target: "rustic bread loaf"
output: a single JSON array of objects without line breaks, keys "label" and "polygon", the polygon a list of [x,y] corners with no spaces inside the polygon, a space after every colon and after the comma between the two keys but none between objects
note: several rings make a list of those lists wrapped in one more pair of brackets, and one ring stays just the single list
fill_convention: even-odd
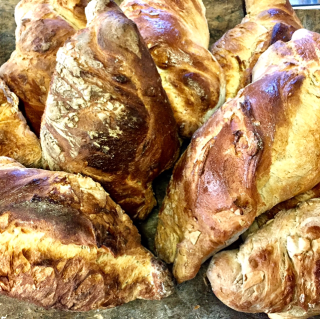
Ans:
[{"label": "rustic bread loaf", "polygon": [[169,295],[173,290],[173,284],[167,268],[140,244],[140,237],[137,230],[128,216],[110,198],[100,185],[89,178],[61,172],[53,172],[35,169],[28,169],[8,158],[0,157],[0,294],[29,301],[46,308],[57,308],[62,310],[85,311],[92,309],[114,307],[135,299],[160,299]]},{"label": "rustic bread loaf", "polygon": [[70,1],[56,0],[21,0],[17,6],[15,12],[15,18],[17,26],[16,33],[16,49],[12,54],[10,59],[0,69],[0,75],[6,82],[10,88],[23,102],[26,117],[32,128],[38,135],[40,130],[41,117],[43,113],[50,83],[51,77],[55,68],[57,51],[70,36],[74,34],[76,29],[85,27],[86,21],[85,22],[84,7],[88,0],[74,0]]},{"label": "rustic bread loaf", "polygon": [[259,57],[269,46],[279,40],[285,41],[289,41],[294,31],[303,27],[288,1],[276,0],[261,1],[255,0],[246,0],[247,16],[243,19],[242,23],[230,30],[219,40],[212,46],[211,51],[221,66],[225,74],[226,80],[226,99],[234,98],[240,89],[244,88],[247,84],[251,83],[251,72]]},{"label": "rustic bread loaf", "polygon": [[279,203],[311,189],[320,181],[320,132],[318,128],[320,117],[320,105],[318,101],[320,94],[320,68],[319,55],[320,35],[302,29],[295,32],[291,41],[287,43],[278,42],[263,54],[257,66],[261,78],[244,89],[233,99],[224,104],[193,137],[190,145],[179,161],[175,168],[160,215],[156,239],[156,245],[159,256],[167,262],[174,262],[174,274],[179,282],[193,278],[199,269],[202,262],[224,247],[236,240],[252,223],[256,217]]},{"label": "rustic bread loaf", "polygon": [[45,164],[52,170],[60,170],[87,175],[100,182],[118,204],[133,218],[145,218],[156,203],[152,189],[152,181],[164,170],[172,166],[178,156],[179,144],[176,124],[166,95],[161,84],[161,80],[150,54],[141,37],[135,24],[127,18],[113,1],[103,0],[92,0],[87,8],[88,27],[75,34],[58,52],[56,69],[51,84],[41,130],[41,142]]},{"label": "rustic bread loaf", "polygon": [[205,17],[205,8],[201,0],[186,0],[182,1],[160,0],[126,0],[120,5],[125,14],[136,23],[145,41],[161,75],[163,86],[168,96],[179,128],[179,132],[182,137],[190,137],[210,116],[215,110],[223,104],[225,96],[225,82],[223,73],[219,65],[207,49],[209,44],[209,33],[207,21]]},{"label": "rustic bread loaf", "polygon": [[230,307],[238,311],[254,313],[266,312],[270,318],[291,318],[308,318],[315,315],[320,314],[320,287],[319,283],[320,259],[320,199],[313,199],[301,204],[295,209],[281,211],[276,217],[260,230],[248,237],[245,243],[236,250],[222,252],[213,257],[207,273],[214,292],[219,299]]},{"label": "rustic bread loaf", "polygon": [[14,159],[28,167],[37,167],[41,166],[41,149],[39,141],[33,132],[31,132],[27,124],[25,119],[18,108],[19,101],[16,95],[10,91],[4,81],[0,79],[0,156],[6,156]]}]

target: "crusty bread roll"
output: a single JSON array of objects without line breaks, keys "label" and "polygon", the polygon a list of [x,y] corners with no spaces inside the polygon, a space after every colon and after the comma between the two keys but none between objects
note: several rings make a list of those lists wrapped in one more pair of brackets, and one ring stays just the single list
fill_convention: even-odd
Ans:
[{"label": "crusty bread roll", "polygon": [[320,260],[320,199],[313,199],[301,204],[295,209],[281,211],[275,218],[260,230],[248,237],[245,243],[236,250],[222,252],[213,257],[207,273],[214,292],[219,299],[230,307],[239,311],[252,313],[265,312],[273,319],[280,318],[301,319],[320,314],[320,287],[319,282]]},{"label": "crusty bread roll", "polygon": [[260,79],[240,91],[236,98],[224,104],[193,137],[190,145],[179,161],[175,168],[159,218],[156,240],[156,247],[160,257],[167,262],[174,262],[174,274],[179,282],[193,278],[199,269],[202,262],[221,249],[236,240],[252,223],[256,216],[270,209],[279,203],[311,189],[320,181],[320,132],[318,126],[320,119],[320,105],[318,101],[320,94],[320,64],[319,59],[320,35],[302,29],[295,32],[291,41],[287,43],[277,42],[262,55],[254,71],[255,76]]},{"label": "crusty bread roll", "polygon": [[219,40],[212,46],[211,51],[223,69],[226,79],[226,99],[234,98],[240,89],[244,88],[247,84],[251,83],[251,72],[260,55],[272,44],[279,40],[285,41],[289,41],[294,31],[303,27],[291,6],[289,1],[277,0],[268,0],[264,1],[256,0],[246,0],[247,16],[243,19],[242,23],[230,30]]},{"label": "crusty bread roll", "polygon": [[84,6],[88,0],[74,0],[70,1],[56,0],[21,0],[17,6],[15,12],[15,18],[17,26],[16,33],[16,50],[12,53],[11,57],[0,69],[0,75],[6,82],[12,91],[23,101],[26,117],[32,128],[38,136],[40,129],[41,117],[43,113],[50,83],[51,77],[55,68],[57,51],[70,36],[74,34],[76,29],[85,27],[86,22],[84,12]]},{"label": "crusty bread roll", "polygon": [[209,33],[207,21],[205,17],[205,8],[201,0],[186,0],[182,1],[160,0],[126,0],[120,5],[125,14],[136,23],[145,41],[156,64],[175,116],[179,128],[179,132],[182,137],[191,137],[195,130],[202,126],[214,111],[223,104],[225,96],[225,84],[224,75],[219,65],[207,49],[209,44]]},{"label": "crusty bread roll", "polygon": [[33,132],[30,131],[25,119],[18,108],[19,101],[16,95],[9,90],[4,81],[0,79],[0,156],[6,156],[14,159],[28,167],[37,167],[41,166],[41,149],[39,141]]},{"label": "crusty bread roll", "polygon": [[165,265],[140,245],[140,237],[137,230],[128,216],[110,198],[100,185],[89,178],[61,172],[53,172],[35,169],[28,169],[8,158],[0,157],[0,293],[12,297],[29,301],[46,308],[55,308],[63,310],[82,311],[99,308],[108,308],[117,306],[135,299],[160,299],[169,295],[174,290],[170,274]]},{"label": "crusty bread roll", "polygon": [[150,54],[141,37],[135,24],[127,18],[113,1],[103,0],[92,0],[87,8],[88,27],[75,34],[58,52],[56,69],[51,84],[41,130],[41,140],[44,161],[51,170],[61,170],[84,174],[100,182],[118,204],[133,218],[145,218],[156,203],[152,189],[152,180],[164,170],[172,166],[178,156],[179,144],[176,124],[166,95],[161,84],[161,80]]}]

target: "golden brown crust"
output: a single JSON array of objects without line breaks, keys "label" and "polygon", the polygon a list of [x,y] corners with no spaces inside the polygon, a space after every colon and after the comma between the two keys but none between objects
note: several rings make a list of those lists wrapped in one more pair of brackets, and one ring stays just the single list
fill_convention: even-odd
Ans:
[{"label": "golden brown crust", "polygon": [[89,27],[78,32],[58,51],[56,72],[53,77],[41,130],[41,140],[43,151],[43,157],[50,169],[81,173],[99,181],[117,203],[134,218],[145,218],[155,204],[152,188],[152,180],[166,169],[172,166],[178,154],[179,146],[176,124],[166,95],[161,85],[161,80],[153,61],[134,23],[130,21],[112,1],[92,1],[87,8]]},{"label": "golden brown crust", "polygon": [[248,14],[239,25],[229,31],[219,40],[212,46],[211,51],[221,66],[225,74],[226,80],[226,99],[234,98],[240,89],[244,88],[247,84],[251,83],[251,72],[259,57],[267,48],[278,40],[289,41],[294,31],[295,31],[303,26],[296,16],[289,2],[283,1],[267,1],[262,2],[246,0]]},{"label": "golden brown crust", "polygon": [[120,5],[126,15],[136,23],[145,41],[156,64],[175,116],[179,128],[179,132],[182,137],[190,137],[224,101],[225,91],[225,82],[223,73],[218,63],[208,51],[209,35],[207,22],[205,16],[205,9],[201,0],[170,1],[166,0],[159,1],[151,0],[126,0]]},{"label": "golden brown crust", "polygon": [[6,156],[14,159],[28,167],[41,167],[41,149],[39,141],[33,132],[30,131],[25,119],[18,108],[19,101],[16,95],[9,90],[4,81],[0,79],[0,156]]},{"label": "golden brown crust", "polygon": [[10,88],[20,99],[24,104],[24,111],[32,129],[39,135],[41,118],[43,113],[48,92],[50,82],[56,63],[56,54],[58,50],[70,36],[75,33],[75,28],[85,27],[84,5],[86,4],[87,0],[75,0],[66,2],[61,0],[22,0],[17,6],[15,12],[15,17],[17,25],[16,36],[16,49],[12,54],[10,59],[0,68],[0,75],[6,82]]},{"label": "golden brown crust", "polygon": [[87,178],[66,173],[25,168],[12,160],[0,156],[0,250],[1,254],[0,267],[0,293],[16,298],[27,300],[47,308],[55,308],[74,311],[85,311],[98,308],[110,308],[138,298],[143,299],[160,299],[172,293],[173,285],[167,267],[141,246],[138,232],[127,215],[110,198],[100,185]]},{"label": "golden brown crust", "polygon": [[268,313],[270,318],[308,318],[315,315],[320,314],[319,286],[320,246],[320,199],[313,199],[301,204],[295,209],[281,211],[276,217],[265,226],[249,237],[239,250],[227,251],[217,254],[212,260],[207,273],[215,294],[222,301],[235,310],[252,313],[263,312]]},{"label": "golden brown crust", "polygon": [[[319,109],[318,97],[319,89],[317,85],[320,75],[320,67],[318,55],[319,35],[305,30],[298,30],[293,36],[293,40],[287,43],[278,42],[262,55],[259,63],[260,79],[240,91],[236,98],[228,102],[210,118],[208,122],[195,134],[189,147],[176,166],[161,212],[155,245],[159,254],[166,262],[174,262],[174,274],[180,282],[194,277],[203,261],[219,250],[238,238],[250,225],[256,216],[268,210],[277,204],[314,187],[320,180],[319,153],[320,137],[318,133]],[[243,118],[242,123],[250,123],[251,126],[238,126],[238,118]],[[278,46],[284,46],[278,57],[275,48]],[[227,135],[224,130],[227,125],[230,128]],[[264,147],[260,157],[259,150]],[[254,166],[259,158],[258,165]]]}]

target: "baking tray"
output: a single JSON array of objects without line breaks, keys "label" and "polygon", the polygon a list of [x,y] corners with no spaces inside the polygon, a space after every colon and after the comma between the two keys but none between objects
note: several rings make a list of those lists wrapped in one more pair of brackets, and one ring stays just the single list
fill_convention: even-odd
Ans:
[{"label": "baking tray", "polygon": [[[151,301],[137,300],[116,308],[105,310],[99,310],[83,313],[70,313],[53,310],[45,310],[28,303],[0,296],[0,319],[15,319],[19,318],[28,319],[46,318],[77,319],[171,319],[248,319],[252,318],[259,319],[269,318],[264,314],[243,314],[230,309],[218,300],[213,294],[206,276],[207,262],[202,267],[195,279],[177,286],[174,294],[167,298],[160,301]],[[233,27],[240,22],[244,14],[242,0],[203,0],[206,7],[212,43],[221,37],[225,31]],[[10,56],[15,47],[14,31],[15,33],[14,7],[20,0],[0,0],[0,66],[4,63]],[[142,236],[143,244],[151,250],[155,249],[153,243],[158,211],[171,175],[170,170],[157,178],[154,183],[154,188],[159,205],[153,211],[147,221],[137,224]],[[307,12],[301,11],[297,12],[300,18],[310,30],[320,29],[320,11]],[[185,141],[183,148],[188,145]],[[319,315],[313,318],[320,318]]]}]

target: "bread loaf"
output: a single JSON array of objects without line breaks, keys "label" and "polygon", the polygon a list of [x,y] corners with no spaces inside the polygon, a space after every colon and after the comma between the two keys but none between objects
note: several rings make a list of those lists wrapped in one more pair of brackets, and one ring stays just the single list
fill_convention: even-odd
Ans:
[{"label": "bread loaf", "polygon": [[57,51],[72,34],[74,34],[76,29],[85,27],[86,22],[84,12],[84,7],[88,0],[74,0],[70,1],[54,0],[21,0],[15,10],[15,18],[17,26],[16,33],[16,49],[12,54],[10,59],[0,69],[0,75],[6,82],[12,91],[23,101],[24,109],[24,113],[33,130],[39,135],[41,118],[44,109],[52,74],[55,68]]},{"label": "bread loaf", "polygon": [[12,93],[6,85],[4,81],[0,79],[0,156],[6,156],[14,159],[26,166],[31,167],[37,167],[41,166],[41,149],[39,141],[33,132],[31,132],[27,124],[25,119],[18,108],[19,101],[16,95]]},{"label": "bread loaf", "polygon": [[259,57],[269,46],[279,40],[285,41],[289,41],[294,31],[303,27],[292,8],[289,1],[277,0],[268,0],[263,2],[256,0],[246,0],[247,16],[243,19],[242,23],[230,30],[219,40],[212,46],[211,51],[221,66],[225,74],[226,80],[226,99],[234,98],[240,89],[244,88],[247,84],[251,83],[251,72]]},{"label": "bread loaf", "polygon": [[46,308],[54,308],[73,311],[85,311],[93,309],[114,307],[135,299],[160,299],[169,295],[173,290],[173,284],[169,273],[165,265],[140,245],[140,237],[137,230],[128,216],[110,198],[100,185],[89,178],[61,172],[53,172],[35,169],[28,169],[8,158],[0,157],[0,293],[12,297],[28,301]]},{"label": "bread loaf", "polygon": [[201,0],[186,0],[182,1],[160,0],[126,0],[122,2],[121,7],[126,15],[136,23],[142,35],[156,64],[175,116],[181,136],[190,138],[195,131],[204,123],[217,108],[223,104],[225,96],[225,82],[223,73],[219,65],[207,49],[209,44],[209,33],[208,26],[205,16],[205,8]]},{"label": "bread loaf", "polygon": [[320,35],[303,29],[295,32],[291,41],[287,43],[277,42],[262,55],[253,73],[256,81],[238,93],[237,97],[224,104],[193,137],[190,145],[176,166],[160,213],[156,239],[156,245],[159,256],[167,262],[174,262],[174,274],[179,282],[193,278],[204,261],[221,249],[236,240],[252,223],[256,217],[279,203],[311,189],[320,181],[320,133],[318,127],[320,112],[320,106],[318,102],[320,73],[319,52]]},{"label": "bread loaf", "polygon": [[161,84],[161,80],[150,54],[141,37],[135,24],[128,19],[113,1],[103,0],[92,0],[87,8],[88,27],[75,34],[58,52],[56,69],[51,84],[41,130],[41,140],[44,161],[51,170],[62,170],[86,175],[101,183],[115,201],[133,218],[145,218],[156,203],[152,189],[152,180],[164,170],[172,166],[178,154],[179,146],[176,124],[166,95]]},{"label": "bread loaf", "polygon": [[238,250],[225,251],[218,254],[213,258],[207,273],[214,292],[221,301],[236,310],[251,313],[266,312],[270,318],[291,318],[308,318],[315,315],[320,314],[319,281],[320,253],[320,199],[313,199],[301,204],[295,209],[281,211],[276,217],[260,230],[248,237],[245,243]]}]

